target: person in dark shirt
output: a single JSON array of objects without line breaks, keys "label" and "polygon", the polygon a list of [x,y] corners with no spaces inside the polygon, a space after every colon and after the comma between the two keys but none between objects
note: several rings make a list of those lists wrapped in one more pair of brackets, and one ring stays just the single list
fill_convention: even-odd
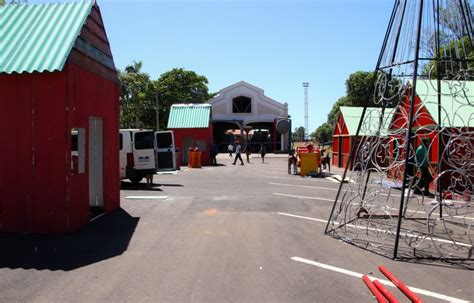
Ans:
[{"label": "person in dark shirt", "polygon": [[266,149],[264,145],[262,144],[261,144],[259,153],[260,153],[262,159],[262,163],[264,163],[264,158],[266,154]]},{"label": "person in dark shirt", "polygon": [[423,189],[423,194],[427,196],[432,196],[429,190],[429,186],[433,179],[429,171],[429,161],[427,155],[428,155],[427,150],[425,146],[426,143],[422,142],[418,148],[416,149],[415,156],[417,167],[421,174],[420,181],[418,185],[418,190],[415,190],[415,193],[421,193],[421,189]]}]

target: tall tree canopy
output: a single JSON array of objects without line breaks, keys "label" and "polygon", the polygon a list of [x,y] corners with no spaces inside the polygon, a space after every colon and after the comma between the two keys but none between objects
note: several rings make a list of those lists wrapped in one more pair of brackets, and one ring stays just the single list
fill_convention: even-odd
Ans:
[{"label": "tall tree canopy", "polygon": [[118,75],[120,83],[121,91],[120,105],[121,113],[120,122],[121,128],[128,128],[153,127],[153,121],[148,121],[145,117],[146,113],[153,109],[152,101],[155,89],[153,83],[148,74],[141,71],[142,67],[142,62],[134,62],[127,66],[124,71],[118,71]]},{"label": "tall tree canopy", "polygon": [[317,128],[313,133],[314,136],[319,143],[324,143],[331,140],[333,130],[337,117],[340,112],[340,106],[363,106],[366,104],[373,107],[378,106],[375,102],[374,97],[374,73],[372,72],[357,71],[357,72],[350,74],[346,82],[346,95],[338,99],[333,106],[327,117],[327,121]]},{"label": "tall tree canopy", "polygon": [[323,144],[332,140],[333,129],[333,125],[326,122],[319,126],[311,136],[315,138],[315,140],[321,144]]},{"label": "tall tree canopy", "polygon": [[156,98],[158,97],[160,125],[160,129],[165,129],[167,125],[170,108],[172,104],[179,103],[204,103],[212,98],[213,94],[209,94],[207,78],[192,71],[188,71],[181,68],[176,68],[161,75],[158,80],[152,80],[149,74],[142,71],[142,62],[133,62],[124,69],[124,71],[119,71],[119,79],[122,93],[120,98],[121,110],[121,116],[120,123],[122,128],[147,128],[152,129],[156,128]]},{"label": "tall tree canopy", "polygon": [[181,103],[205,103],[215,95],[209,93],[207,77],[200,75],[193,71],[188,71],[182,68],[175,68],[161,75],[159,79],[155,82],[155,86],[158,93],[160,108],[160,128],[165,128],[167,124],[170,109],[172,104]]}]

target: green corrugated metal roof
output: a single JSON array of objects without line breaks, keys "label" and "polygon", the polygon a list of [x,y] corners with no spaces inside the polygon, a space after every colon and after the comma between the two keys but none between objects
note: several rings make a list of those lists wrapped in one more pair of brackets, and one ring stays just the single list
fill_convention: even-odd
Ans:
[{"label": "green corrugated metal roof", "polygon": [[[441,81],[441,125],[444,127],[457,127],[474,126],[474,81],[445,81]],[[435,121],[438,123],[438,105],[437,82],[436,80],[422,80],[418,79],[416,88],[417,94]]]},{"label": "green corrugated metal roof", "polygon": [[205,128],[209,127],[212,106],[208,104],[176,104],[171,107],[169,117],[167,129],[186,128]]},{"label": "green corrugated metal roof", "polygon": [[94,2],[89,1],[84,2],[53,4],[7,5],[0,8],[0,73],[25,73],[62,70],[76,40],[91,11]]},{"label": "green corrugated metal roof", "polygon": [[[375,135],[379,128],[380,120],[380,116],[382,112],[382,108],[373,108],[369,107],[365,114],[364,121],[361,127],[359,135],[364,136]],[[355,107],[341,106],[340,109],[342,115],[350,136],[355,136],[356,134],[360,119],[363,111],[363,107]],[[391,108],[385,108],[384,118],[382,124],[380,128],[380,135],[387,135],[390,123],[395,109]]]}]

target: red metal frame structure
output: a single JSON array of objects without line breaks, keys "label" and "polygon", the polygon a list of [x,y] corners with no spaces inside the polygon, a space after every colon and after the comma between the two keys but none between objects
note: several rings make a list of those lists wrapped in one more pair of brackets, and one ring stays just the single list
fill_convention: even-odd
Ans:
[{"label": "red metal frame structure", "polygon": [[[2,147],[0,153],[0,232],[19,232],[49,234],[61,234],[75,231],[90,221],[88,152],[89,124],[89,117],[101,118],[103,122],[103,210],[106,214],[120,207],[118,147],[119,112],[119,100],[120,90],[111,52],[98,6],[93,1],[80,3],[55,4],[56,8],[49,4],[43,4],[45,10],[63,9],[73,5],[76,10],[84,9],[87,15],[80,29],[80,34],[74,39],[64,63],[52,70],[0,72],[0,122]],[[71,171],[72,154],[71,131],[75,128],[85,129],[85,173],[75,173]],[[51,28],[55,27],[54,18],[49,18],[44,22],[50,22]],[[60,47],[62,41],[56,41]]]}]

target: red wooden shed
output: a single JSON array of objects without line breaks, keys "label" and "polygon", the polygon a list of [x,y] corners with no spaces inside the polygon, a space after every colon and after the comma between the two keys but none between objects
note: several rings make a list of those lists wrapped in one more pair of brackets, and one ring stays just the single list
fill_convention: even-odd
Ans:
[{"label": "red wooden shed", "polygon": [[168,129],[173,130],[175,139],[175,146],[181,150],[181,163],[187,163],[188,161],[187,149],[193,147],[198,147],[202,154],[201,161],[202,165],[210,165],[211,161],[210,156],[210,147],[213,141],[213,126],[211,122],[212,108],[211,104],[176,104],[171,106],[168,123]]},{"label": "red wooden shed", "polygon": [[[453,177],[459,179],[458,183],[464,183],[472,186],[474,182],[472,165],[474,140],[474,107],[471,102],[474,98],[474,81],[444,80],[440,82],[441,94],[438,100],[437,81],[418,79],[414,105],[414,116],[412,130],[413,143],[412,152],[424,141],[426,142],[429,163],[433,171],[437,171],[438,166],[441,165],[441,171],[445,172],[442,177],[441,184],[452,187],[449,179],[461,171],[466,172],[461,176]],[[404,157],[404,145],[410,108],[411,90],[409,87],[405,93],[400,104],[396,109],[390,124],[391,158]],[[403,169],[394,169],[391,174],[395,178],[401,179]]]},{"label": "red wooden shed", "polygon": [[118,147],[119,112],[119,85],[112,55],[99,8],[94,1],[56,4],[12,5],[0,6],[2,29],[0,43],[3,47],[0,59],[0,138],[2,145],[0,149],[0,231],[50,234],[61,234],[75,231],[89,222],[92,216],[103,212],[107,213],[120,207]]},{"label": "red wooden shed", "polygon": [[[382,125],[379,129],[380,117],[382,112],[382,108],[367,108],[361,128],[358,137],[356,134],[362,113],[364,107],[351,107],[341,106],[340,110],[334,130],[333,135],[333,152],[332,165],[339,167],[345,167],[349,165],[349,169],[352,169],[352,163],[349,164],[349,158],[353,145],[358,145],[362,138],[372,136],[386,136],[387,125]],[[391,117],[393,113],[393,109],[386,109],[384,116],[384,121],[390,121]],[[376,133],[380,128],[380,133]]]}]

